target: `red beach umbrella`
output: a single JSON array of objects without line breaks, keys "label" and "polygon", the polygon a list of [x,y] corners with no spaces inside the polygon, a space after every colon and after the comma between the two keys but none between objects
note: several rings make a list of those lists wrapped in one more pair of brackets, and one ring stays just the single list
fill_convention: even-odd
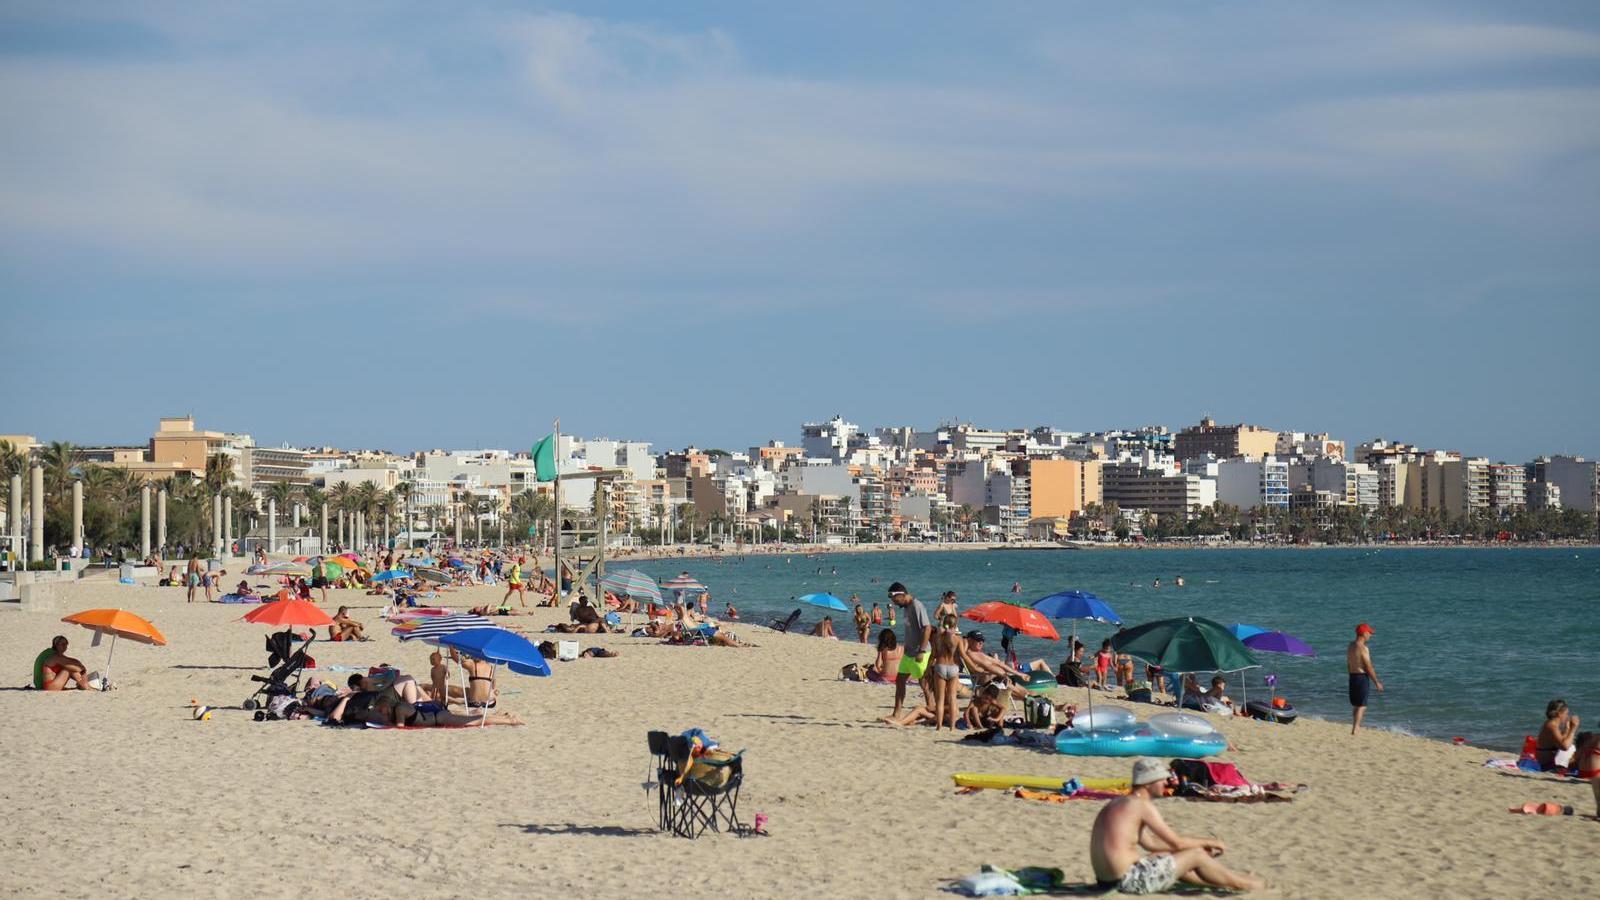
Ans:
[{"label": "red beach umbrella", "polygon": [[962,613],[962,617],[976,622],[1007,625],[1022,634],[1043,639],[1059,640],[1059,634],[1049,620],[1035,609],[998,601],[990,601],[978,605]]}]

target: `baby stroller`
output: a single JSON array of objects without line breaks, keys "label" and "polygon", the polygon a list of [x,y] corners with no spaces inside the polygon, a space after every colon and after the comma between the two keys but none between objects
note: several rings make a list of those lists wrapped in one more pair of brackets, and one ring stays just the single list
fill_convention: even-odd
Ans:
[{"label": "baby stroller", "polygon": [[[294,635],[291,629],[269,635],[264,643],[269,656],[268,665],[274,668],[267,676],[251,675],[251,680],[262,685],[241,706],[246,710],[280,707],[298,695],[301,673],[311,662],[306,650],[314,639],[314,634],[299,648],[294,648]],[[293,687],[288,683],[292,677]]]}]

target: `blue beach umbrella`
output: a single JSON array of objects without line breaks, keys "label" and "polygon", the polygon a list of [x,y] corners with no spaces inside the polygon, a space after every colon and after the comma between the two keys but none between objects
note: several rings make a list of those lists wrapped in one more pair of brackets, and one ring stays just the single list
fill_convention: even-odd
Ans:
[{"label": "blue beach umbrella", "polygon": [[451,647],[468,656],[484,660],[496,665],[506,665],[511,671],[530,676],[548,676],[552,673],[547,662],[528,639],[516,633],[497,627],[467,628],[438,638],[439,646]]},{"label": "blue beach umbrella", "polygon": [[1122,620],[1106,602],[1092,593],[1075,590],[1070,590],[1049,595],[1034,602],[1031,607],[1047,617],[1053,619],[1083,619],[1108,624],[1121,624]]},{"label": "blue beach umbrella", "polygon": [[372,577],[371,582],[376,583],[384,582],[411,577],[410,573],[405,570],[393,570],[383,571]]},{"label": "blue beach umbrella", "polygon": [[1269,629],[1253,625],[1241,623],[1235,623],[1226,627],[1226,629],[1241,641],[1243,641],[1255,635],[1267,633]]},{"label": "blue beach umbrella", "polygon": [[430,556],[422,557],[404,558],[400,560],[400,564],[413,567],[431,567],[435,565],[435,559]]},{"label": "blue beach umbrella", "polygon": [[812,605],[840,612],[851,612],[850,607],[841,599],[829,593],[821,592],[808,594],[798,597],[799,601]]}]

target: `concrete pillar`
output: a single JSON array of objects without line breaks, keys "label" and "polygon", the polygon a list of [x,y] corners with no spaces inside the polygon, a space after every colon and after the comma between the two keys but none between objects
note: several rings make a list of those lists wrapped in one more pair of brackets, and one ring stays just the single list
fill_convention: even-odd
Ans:
[{"label": "concrete pillar", "polygon": [[72,515],[71,550],[74,555],[80,555],[84,547],[83,504],[83,486],[81,481],[75,480],[72,485]]},{"label": "concrete pillar", "polygon": [[326,503],[321,506],[321,525],[319,533],[319,553],[325,554],[327,551],[329,528],[329,515]]},{"label": "concrete pillar", "polygon": [[223,496],[223,520],[222,543],[222,552],[224,556],[232,557],[232,545],[234,537],[233,508],[233,501],[231,496]]},{"label": "concrete pillar", "polygon": [[23,536],[24,506],[23,480],[20,473],[11,475],[8,511],[9,534],[14,538],[19,539]]},{"label": "concrete pillar", "polygon": [[167,544],[167,493],[165,489],[160,489],[157,494],[156,522],[157,526],[157,546],[161,548],[164,554]]},{"label": "concrete pillar", "polygon": [[461,523],[459,507],[454,510],[454,541],[456,546],[460,547],[462,538],[461,531]]},{"label": "concrete pillar", "polygon": [[221,494],[213,494],[213,535],[212,556],[221,556],[222,552],[223,524],[223,506]]},{"label": "concrete pillar", "polygon": [[268,504],[267,547],[267,551],[270,553],[276,552],[277,548],[276,541],[276,500],[269,497]]},{"label": "concrete pillar", "polygon": [[385,510],[384,516],[383,541],[386,550],[391,542],[391,518],[389,510]]},{"label": "concrete pillar", "polygon": [[292,503],[292,526],[297,529],[301,526],[301,506],[298,502]]},{"label": "concrete pillar", "polygon": [[338,514],[338,542],[341,546],[347,543],[346,526],[346,511],[341,509]]},{"label": "concrete pillar", "polygon": [[148,558],[151,553],[151,491],[149,485],[145,484],[140,488],[141,512],[141,561]]},{"label": "concrete pillar", "polygon": [[45,512],[43,468],[35,465],[30,471],[31,511],[29,546],[29,561],[42,561],[44,557],[44,526]]}]

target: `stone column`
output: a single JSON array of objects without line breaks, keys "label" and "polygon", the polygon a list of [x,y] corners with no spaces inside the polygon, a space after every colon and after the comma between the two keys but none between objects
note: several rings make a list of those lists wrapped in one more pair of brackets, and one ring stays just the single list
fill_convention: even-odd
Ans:
[{"label": "stone column", "polygon": [[327,504],[325,502],[321,508],[321,526],[319,534],[319,554],[326,554],[327,550],[329,527],[329,517]]},{"label": "stone column", "polygon": [[459,548],[462,540],[460,513],[459,506],[454,509],[454,539],[455,545]]},{"label": "stone column", "polygon": [[151,492],[149,484],[145,484],[140,488],[141,512],[141,562],[149,557],[151,553]]},{"label": "stone column", "polygon": [[[23,481],[20,473],[11,475],[8,511],[9,534],[14,538],[19,539],[23,536],[24,505]],[[12,549],[14,553],[17,549],[14,545]]]},{"label": "stone column", "polygon": [[222,551],[223,523],[223,502],[220,494],[213,494],[213,556],[221,557]]},{"label": "stone column", "polygon": [[157,545],[165,555],[167,543],[167,491],[163,488],[157,492]]},{"label": "stone column", "polygon": [[387,549],[391,542],[391,519],[389,511],[385,509],[384,518],[384,527],[383,532],[385,549]]},{"label": "stone column", "polygon": [[29,547],[29,561],[42,561],[44,557],[44,526],[45,512],[43,467],[35,466],[30,469],[31,513]]},{"label": "stone column", "polygon": [[275,536],[276,536],[276,502],[274,498],[269,498],[268,503],[267,546],[267,551],[270,553],[276,552],[277,548]]},{"label": "stone column", "polygon": [[301,506],[298,502],[292,503],[292,526],[297,529],[301,526]]},{"label": "stone column", "polygon": [[232,557],[232,544],[234,536],[233,515],[233,504],[231,496],[223,496],[222,541],[222,556]]},{"label": "stone column", "polygon": [[338,514],[338,542],[341,546],[347,544],[346,525],[346,511],[341,509]]},{"label": "stone column", "polygon": [[81,481],[75,480],[72,486],[72,552],[80,558],[84,547],[83,506],[83,485]]}]

